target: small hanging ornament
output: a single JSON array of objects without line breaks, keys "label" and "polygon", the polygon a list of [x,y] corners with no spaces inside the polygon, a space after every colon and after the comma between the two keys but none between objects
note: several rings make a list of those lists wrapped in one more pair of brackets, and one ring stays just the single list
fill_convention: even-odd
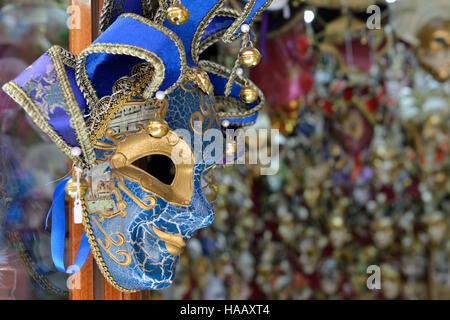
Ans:
[{"label": "small hanging ornament", "polygon": [[258,49],[255,48],[251,40],[250,39],[250,28],[244,28],[244,25],[241,30],[244,32],[243,39],[242,47],[240,52],[239,55],[239,61],[242,66],[249,68],[256,67],[254,66],[258,65],[261,59],[261,55]]},{"label": "small hanging ornament", "polygon": [[167,13],[167,17],[170,23],[174,24],[175,25],[183,25],[188,20],[190,16],[189,12],[185,6],[181,4],[181,0],[177,0],[173,1],[171,6],[168,8]]},{"label": "small hanging ornament", "polygon": [[245,48],[241,50],[239,58],[241,64],[246,67],[249,68],[254,67],[259,64],[259,63],[261,59],[261,55],[258,49],[257,49],[252,46]]},{"label": "small hanging ornament", "polygon": [[255,102],[258,98],[259,96],[257,91],[255,88],[248,84],[248,81],[243,88],[241,90],[239,95],[242,101],[246,103],[251,103]]},{"label": "small hanging ornament", "polygon": [[[76,178],[72,177],[67,183],[65,188],[66,192],[71,198],[75,198],[77,194],[77,182]],[[80,193],[81,197],[83,197],[87,195],[89,187],[88,183],[85,178],[81,178],[80,181]]]},{"label": "small hanging ornament", "polygon": [[73,209],[74,221],[75,224],[82,224],[82,204],[81,199],[87,195],[89,189],[89,185],[82,175],[83,170],[74,166],[74,170],[76,174],[75,180],[73,176],[67,183],[65,189],[68,195],[72,198],[74,198],[74,205]]}]

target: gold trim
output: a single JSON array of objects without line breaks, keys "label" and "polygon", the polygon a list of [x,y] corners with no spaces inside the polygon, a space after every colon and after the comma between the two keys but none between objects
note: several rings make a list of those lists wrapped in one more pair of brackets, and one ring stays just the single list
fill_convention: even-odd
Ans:
[{"label": "gold trim", "polygon": [[90,244],[93,255],[100,270],[106,280],[115,288],[120,291],[128,293],[133,293],[138,291],[136,290],[132,290],[126,289],[118,285],[117,283],[111,275],[105,263],[98,247],[97,242],[93,233],[91,225],[89,220],[87,207],[86,203],[86,199],[82,199],[83,215],[83,224],[88,240]]},{"label": "gold trim", "polygon": [[[221,40],[222,37],[225,33],[227,29],[223,29],[211,35],[207,38],[200,42],[195,44],[196,45],[195,52],[195,57],[194,62],[198,64],[199,57],[205,50],[217,42]],[[228,17],[236,19],[239,17],[239,12],[231,8],[221,8],[217,10],[217,12],[216,16]],[[200,39],[203,34],[203,32],[200,37]]]},{"label": "gold trim", "polygon": [[[223,42],[229,43],[236,39],[236,38],[241,36],[242,32],[238,33],[238,35],[235,35],[237,31],[242,25],[244,21],[248,19],[257,0],[249,0],[246,4],[243,11],[240,16],[227,30],[223,37]],[[252,28],[254,21],[255,17],[259,16],[265,9],[269,7],[273,0],[268,0],[253,16],[251,21],[249,24]]]},{"label": "gold trim", "polygon": [[[190,204],[193,192],[194,157],[190,146],[173,131],[169,130],[168,134],[162,138],[154,138],[147,133],[143,127],[138,132],[127,135],[120,139],[114,139],[123,135],[121,134],[112,136],[117,146],[110,158],[110,165],[113,169],[113,174],[121,177],[125,177],[129,180],[138,183],[145,192],[151,193],[163,198],[170,203],[185,207]],[[135,161],[143,157],[155,154],[161,154],[173,159],[172,155],[175,151],[182,158],[173,160],[175,167],[175,175],[173,181],[170,185],[163,183],[140,168],[133,165]],[[153,206],[153,202],[149,205]]]},{"label": "gold trim", "polygon": [[96,239],[98,243],[106,252],[110,257],[114,261],[119,265],[125,267],[130,265],[132,261],[131,256],[129,252],[125,250],[118,250],[116,253],[117,256],[125,256],[124,261],[120,261],[116,256],[114,256],[110,249],[112,244],[116,247],[122,247],[125,243],[125,236],[119,232],[115,232],[114,234],[118,239],[116,242],[104,229],[94,216],[90,217],[95,223],[100,230],[104,234],[105,238],[103,242],[101,239]]},{"label": "gold trim", "polygon": [[[251,81],[245,77],[236,75],[236,79],[235,80],[239,85],[244,86],[246,82],[257,90],[259,97],[260,103],[250,110],[248,110],[248,106],[243,102],[233,98],[229,97],[231,99],[225,99],[226,97],[219,96],[215,96],[216,102],[219,103],[223,101],[227,102],[228,105],[231,105],[239,110],[246,110],[239,112],[218,112],[218,118],[239,118],[251,116],[258,112],[258,111],[262,109],[265,103],[264,95],[260,89]],[[203,60],[198,63],[200,67],[207,72],[215,74],[220,76],[224,78],[228,78],[231,71],[227,68],[223,66],[210,61]],[[249,124],[243,124],[246,126]]]},{"label": "gold trim", "polygon": [[[98,144],[97,140],[103,137],[108,127],[109,122],[115,117],[116,113],[130,102],[133,96],[138,95],[147,82],[151,81],[153,74],[153,70],[145,72],[147,64],[141,64],[134,66],[131,77],[124,77],[117,80],[113,87],[113,94],[110,96],[106,96],[99,100],[98,104],[93,108],[97,111],[104,111],[104,113],[96,114],[92,113],[88,123],[88,126],[90,130],[90,134],[91,144],[94,145]],[[129,83],[129,89],[123,91],[119,85],[123,83]],[[164,104],[165,100],[161,102],[158,100],[151,99],[155,104],[160,103]],[[103,104],[110,104],[110,105],[105,112]]]},{"label": "gold trim", "polygon": [[[90,46],[83,50],[79,56],[77,64],[76,76],[78,84],[88,103],[92,105],[98,103],[99,99],[87,74],[86,65],[87,56],[92,53],[126,54],[140,58],[147,61],[156,67],[154,69],[155,74],[153,82],[144,90],[144,97],[149,98],[160,86],[164,79],[165,66],[163,60],[153,52],[143,48],[131,45],[106,43],[98,43]],[[141,16],[135,14],[127,13],[119,16],[117,20],[121,18],[131,18],[157,30],[163,33],[171,39],[178,48],[180,60],[180,74],[177,80],[172,86],[165,90],[166,95],[171,93],[178,85],[182,80],[187,68],[185,50],[181,41],[175,33],[169,29],[161,25],[155,23]]]},{"label": "gold trim", "polygon": [[38,108],[34,102],[22,88],[12,81],[5,84],[2,88],[7,94],[27,112],[32,119],[35,124],[46,134],[47,134],[60,150],[62,150],[69,158],[73,160],[75,166],[82,167],[84,166],[79,157],[74,158],[71,153],[72,147],[66,143],[48,123],[47,121],[40,112]]},{"label": "gold trim", "polygon": [[[99,30],[101,34],[103,32],[113,23],[111,22],[112,18],[112,12],[114,0],[104,0],[103,7],[101,13]],[[151,12],[151,0],[140,0],[142,5],[143,16],[150,18]]]},{"label": "gold trim", "polygon": [[199,56],[202,52],[199,52],[199,47],[202,35],[204,34],[204,32],[208,26],[217,14],[218,10],[222,7],[225,2],[225,0],[219,0],[216,4],[205,16],[200,22],[194,34],[191,45],[191,54],[192,60],[196,63],[198,63]]},{"label": "gold trim", "polygon": [[83,160],[84,160],[86,164],[83,168],[88,169],[96,164],[96,157],[92,146],[89,139],[89,136],[85,122],[79,106],[76,100],[64,67],[64,63],[60,53],[66,50],[58,46],[54,46],[49,49],[48,53],[53,63],[60,88],[64,96],[68,113],[69,113],[71,126],[74,130],[82,151]]},{"label": "gold trim", "polygon": [[155,15],[154,22],[160,24],[161,26],[164,22],[166,18],[166,13],[169,6],[167,0],[159,0],[159,6]]},{"label": "gold trim", "polygon": [[[122,176],[118,174],[114,171],[112,171],[112,177],[115,177],[119,179],[118,183],[117,184],[119,188],[121,190],[131,199],[142,209],[148,211],[154,208],[156,204],[157,201],[155,197],[151,195],[147,195],[143,200],[148,201],[151,203],[149,204],[145,204],[142,200],[137,197],[127,188],[125,184]],[[119,192],[120,195],[120,190]]]},{"label": "gold trim", "polygon": [[90,98],[88,104],[95,105],[98,103],[99,99],[95,90],[87,74],[86,63],[87,56],[93,53],[126,54],[137,57],[147,61],[154,67],[154,75],[150,84],[148,84],[143,94],[149,95],[153,94],[161,84],[163,82],[165,74],[165,66],[160,58],[155,53],[139,47],[129,45],[105,43],[103,44],[98,44],[92,45],[87,48],[80,54],[77,66],[77,81],[82,91],[87,91]]},{"label": "gold trim", "polygon": [[156,29],[160,31],[170,38],[175,44],[178,49],[179,53],[181,69],[180,70],[180,75],[176,82],[172,86],[165,90],[166,95],[171,93],[183,80],[184,76],[187,71],[188,67],[186,61],[186,54],[184,46],[182,42],[175,32],[163,26],[153,22],[145,18],[135,14],[124,14],[119,17],[127,17],[132,18],[140,22]]}]

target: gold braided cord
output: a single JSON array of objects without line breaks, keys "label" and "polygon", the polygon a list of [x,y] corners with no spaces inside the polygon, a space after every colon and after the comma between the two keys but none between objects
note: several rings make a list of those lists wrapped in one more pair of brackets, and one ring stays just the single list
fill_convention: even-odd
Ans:
[{"label": "gold braided cord", "polygon": [[[242,76],[236,75],[235,82],[242,86],[243,86],[247,83],[251,86],[257,90],[259,98],[259,104],[250,110],[249,111],[247,105],[241,101],[231,98],[227,100],[220,100],[223,98],[219,96],[215,97],[216,101],[226,101],[228,105],[232,106],[239,110],[246,110],[242,112],[219,112],[218,115],[221,118],[239,118],[251,116],[261,110],[265,103],[264,95],[260,89],[252,82],[248,79]],[[199,63],[200,68],[208,73],[212,73],[220,76],[224,78],[228,78],[231,74],[231,70],[219,64],[209,61],[202,60]]]},{"label": "gold braided cord", "polygon": [[[208,24],[201,29],[199,27],[193,41],[192,50],[193,61],[198,63],[200,55],[208,48],[215,43],[221,40],[227,29],[221,30],[211,35],[207,38],[201,41],[201,39]],[[229,8],[219,8],[215,16],[230,17],[236,19],[239,17],[239,12],[233,9]]]},{"label": "gold braided cord", "polygon": [[[236,38],[241,36],[242,32],[238,32],[238,30],[242,25],[248,18],[251,13],[254,6],[257,0],[249,0],[246,4],[243,11],[240,16],[227,30],[223,37],[223,42],[229,43],[236,39]],[[252,25],[255,17],[259,16],[265,9],[269,7],[273,0],[268,0],[255,14],[252,19],[251,24]]]},{"label": "gold braided cord", "polygon": [[80,54],[77,65],[77,81],[81,89],[82,88],[89,93],[85,97],[89,105],[96,106],[99,101],[97,94],[87,74],[86,65],[86,59],[89,54],[102,52],[103,53],[132,55],[144,60],[148,61],[154,65],[156,73],[153,80],[146,89],[148,93],[157,89],[164,79],[165,67],[159,57],[152,52],[135,46],[115,44],[106,44],[98,44],[92,45],[87,48]]},{"label": "gold braided cord", "polygon": [[115,288],[120,291],[128,293],[133,293],[138,291],[132,290],[126,289],[117,284],[117,283],[111,275],[102,256],[92,229],[88,215],[88,212],[85,199],[82,200],[83,214],[83,224],[86,235],[90,244],[93,255],[96,262],[101,272],[106,280]]},{"label": "gold braided cord", "polygon": [[64,49],[54,45],[48,52],[54,66],[58,81],[59,86],[64,96],[70,119],[71,126],[74,130],[82,151],[83,159],[80,159],[80,161],[84,160],[85,166],[82,167],[87,169],[96,164],[96,158],[92,144],[90,143],[89,136],[84,119],[79,106],[76,100],[69,82],[60,53]]},{"label": "gold braided cord", "polygon": [[191,46],[191,54],[192,58],[195,63],[198,63],[199,56],[201,52],[199,51],[199,47],[201,39],[205,31],[208,26],[212,21],[217,14],[218,10],[222,7],[225,2],[225,0],[221,0],[216,3],[216,4],[205,16],[199,24],[194,34]]},{"label": "gold braided cord", "polygon": [[178,49],[181,67],[180,71],[180,75],[175,83],[167,89],[165,91],[165,95],[169,94],[183,81],[184,75],[187,71],[188,67],[186,61],[186,54],[184,46],[182,42],[175,32],[167,28],[152,21],[141,16],[134,14],[128,13],[120,16],[124,18],[127,17],[132,18],[146,25],[154,28],[160,31],[170,38],[175,44]]}]

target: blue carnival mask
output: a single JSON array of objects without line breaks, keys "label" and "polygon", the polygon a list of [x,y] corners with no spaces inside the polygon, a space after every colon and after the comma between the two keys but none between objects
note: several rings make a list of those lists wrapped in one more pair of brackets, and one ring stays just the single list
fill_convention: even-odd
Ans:
[{"label": "blue carnival mask", "polygon": [[260,91],[258,101],[247,104],[239,99],[240,90],[251,82],[242,76],[210,61],[199,61],[200,54],[217,40],[230,41],[240,36],[240,26],[249,21],[271,1],[249,1],[241,18],[233,11],[222,8],[224,1],[186,0],[184,4],[191,15],[187,23],[179,26],[168,23],[163,17],[169,3],[161,1],[158,10],[150,10],[144,2],[135,1],[133,6],[127,7],[120,1],[105,1],[101,28],[103,33],[77,57],[58,47],[53,47],[13,81],[4,86],[4,90],[23,106],[36,123],[72,160],[78,174],[75,184],[65,190],[75,194],[75,207],[78,201],[82,204],[84,229],[95,259],[106,279],[115,287],[123,291],[161,289],[171,285],[179,256],[197,231],[210,225],[214,220],[213,206],[216,188],[209,182],[208,172],[223,159],[223,147],[211,152],[210,143],[220,143],[220,139],[205,139],[207,130],[213,129],[221,133],[223,120],[233,128],[253,123],[263,103],[263,97]]}]

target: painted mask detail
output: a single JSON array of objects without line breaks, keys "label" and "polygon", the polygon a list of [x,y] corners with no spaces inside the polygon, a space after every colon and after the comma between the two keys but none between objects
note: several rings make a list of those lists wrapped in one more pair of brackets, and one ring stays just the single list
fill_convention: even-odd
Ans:
[{"label": "painted mask detail", "polygon": [[[192,0],[185,4],[192,14],[187,23],[179,27],[166,22],[164,1],[156,12],[149,12],[148,1],[138,0],[123,2],[105,0],[99,37],[76,56],[57,46],[50,49],[14,80],[4,85],[5,92],[24,108],[39,128],[71,159],[77,175],[83,170],[89,188],[87,195],[76,192],[74,212],[78,213],[82,201],[84,208],[84,228],[96,261],[105,277],[114,287],[125,292],[166,288],[171,284],[179,255],[195,232],[211,224],[214,218],[213,209],[216,188],[208,182],[207,174],[223,157],[223,149],[206,148],[223,136],[220,124],[226,120],[233,128],[253,124],[264,103],[264,97],[258,88],[259,97],[256,102],[246,103],[238,97],[242,88],[253,83],[242,75],[232,76],[232,71],[214,62],[200,59],[200,54],[220,39],[226,42],[245,36],[246,32],[240,31],[243,24],[248,24],[270,4],[270,0],[256,0],[248,4],[241,13],[223,16],[222,9],[226,1]],[[207,129],[220,129],[211,137],[205,135]],[[215,100],[221,111],[217,114]]]},{"label": "painted mask detail", "polygon": [[[213,205],[205,195],[202,182],[202,175],[215,165],[215,160],[210,157],[195,158],[193,149],[195,137],[201,135],[192,124],[194,119],[202,121],[203,128],[219,128],[212,96],[207,95],[192,81],[185,81],[167,97],[167,112],[164,107],[157,107],[158,101],[134,104],[131,102],[118,113],[103,137],[95,144],[95,151],[100,164],[94,167],[88,177],[90,189],[86,202],[87,216],[85,226],[92,231],[98,245],[97,262],[103,261],[113,279],[109,278],[114,285],[132,290],[161,289],[170,285],[173,279],[178,258],[191,237],[200,229],[209,226],[214,218]],[[191,133],[192,141],[185,141],[174,131],[183,128]],[[157,123],[168,126],[161,135],[154,135],[151,127]],[[165,112],[164,121],[151,121],[152,117],[158,117]],[[184,161],[180,161],[172,156],[175,149]],[[122,128],[115,123],[128,123],[127,128]]]}]

